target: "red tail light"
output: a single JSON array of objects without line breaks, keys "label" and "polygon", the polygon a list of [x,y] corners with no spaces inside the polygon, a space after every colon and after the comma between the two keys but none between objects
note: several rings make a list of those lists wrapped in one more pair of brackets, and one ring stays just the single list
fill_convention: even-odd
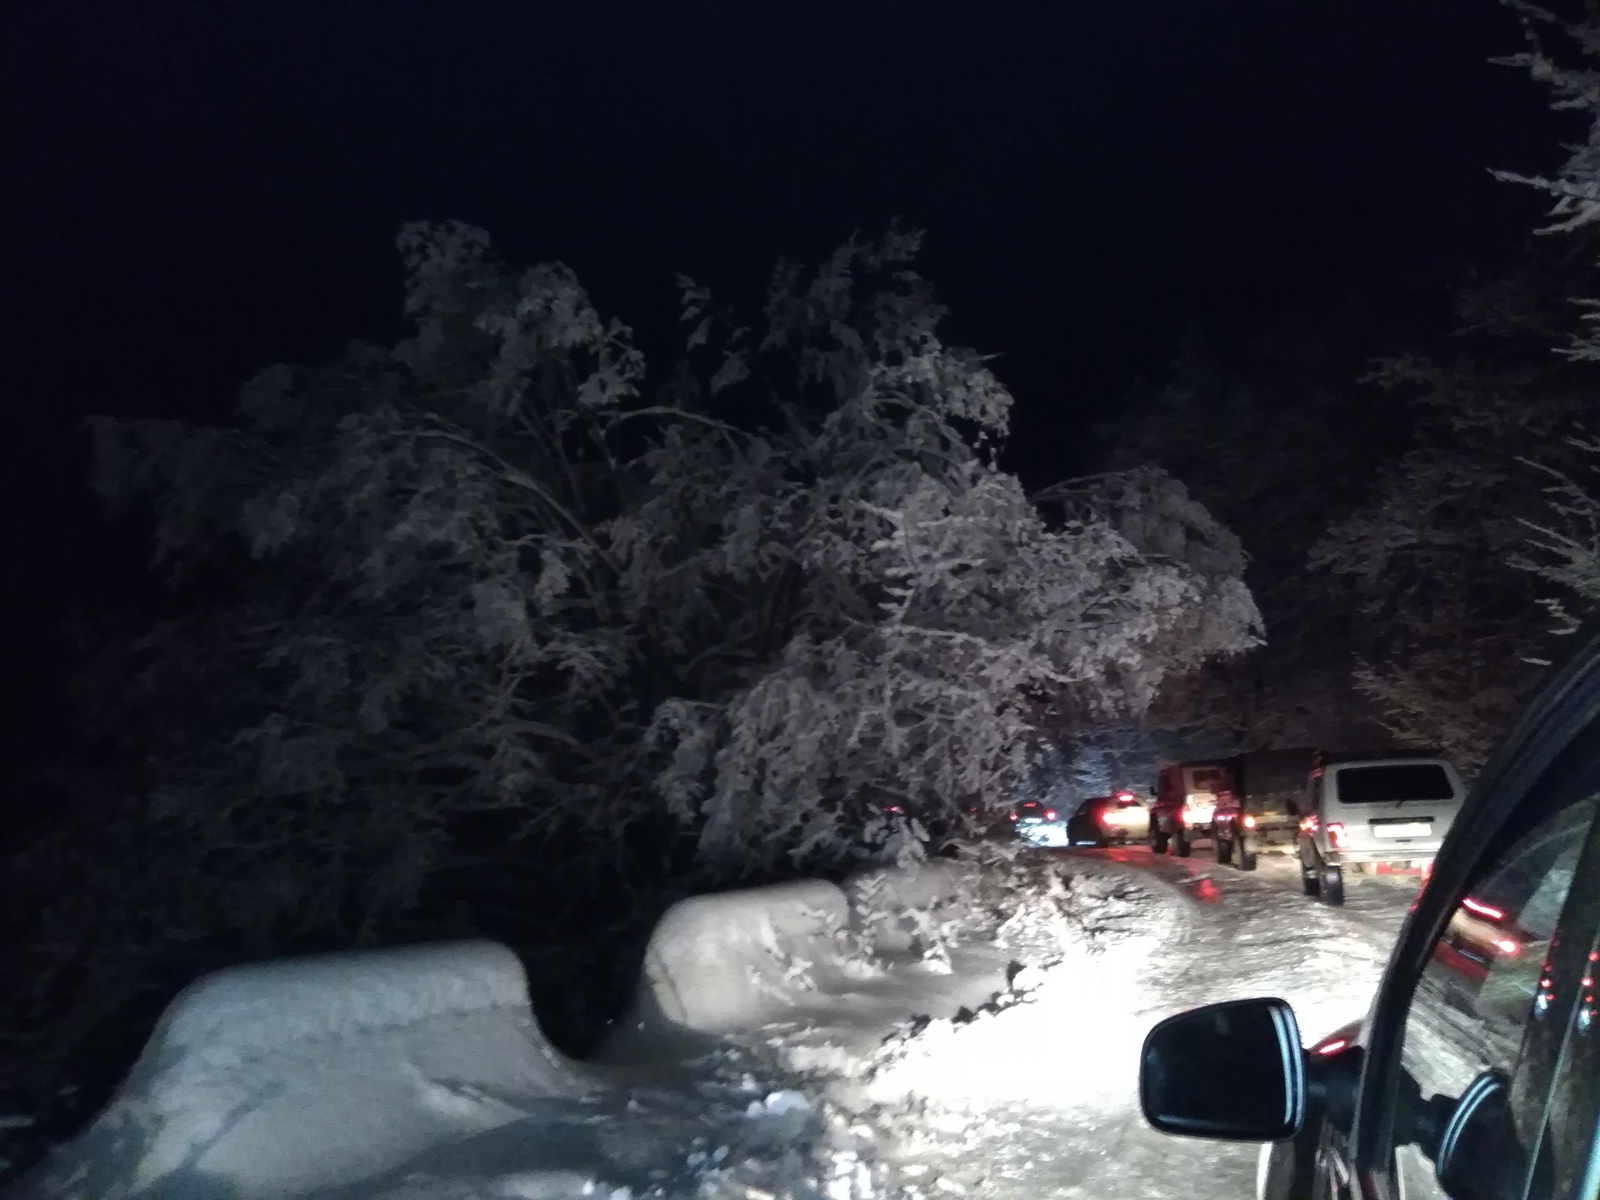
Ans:
[{"label": "red tail light", "polygon": [[1511,938],[1499,938],[1494,941],[1495,948],[1507,956],[1514,956],[1520,953],[1521,943]]},{"label": "red tail light", "polygon": [[1136,799],[1134,793],[1126,791],[1116,793],[1116,799],[1123,802],[1131,802]]},{"label": "red tail light", "polygon": [[1057,818],[1057,814],[1055,810],[1046,810],[1043,818],[1047,821],[1055,821]]},{"label": "red tail light", "polygon": [[1252,815],[1245,815],[1242,820],[1242,824],[1247,829],[1254,829],[1257,823],[1256,818]]},{"label": "red tail light", "polygon": [[1339,822],[1329,822],[1326,828],[1331,843],[1334,848],[1345,848],[1348,843],[1348,837],[1347,830],[1344,824]]},{"label": "red tail light", "polygon": [[1349,1045],[1349,1040],[1340,1038],[1324,1043],[1315,1048],[1315,1053],[1324,1056],[1336,1053]]},{"label": "red tail light", "polygon": [[1014,812],[1009,814],[1010,820],[1014,822],[1018,820],[1018,814]]}]

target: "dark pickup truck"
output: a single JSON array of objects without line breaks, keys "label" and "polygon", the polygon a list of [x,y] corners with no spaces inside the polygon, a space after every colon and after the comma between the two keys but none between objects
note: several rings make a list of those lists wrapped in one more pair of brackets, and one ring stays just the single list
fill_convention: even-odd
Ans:
[{"label": "dark pickup truck", "polygon": [[1155,853],[1164,853],[1170,845],[1179,856],[1188,854],[1195,839],[1211,838],[1218,863],[1236,862],[1242,870],[1254,870],[1260,847],[1294,848],[1299,828],[1299,803],[1317,752],[1310,748],[1252,752],[1227,758],[1170,764],[1161,768],[1157,799],[1151,813],[1150,842]]},{"label": "dark pickup truck", "polygon": [[1212,828],[1216,859],[1221,864],[1232,860],[1244,871],[1255,869],[1257,851],[1263,847],[1292,849],[1296,846],[1300,819],[1299,804],[1318,752],[1310,748],[1251,752],[1225,760],[1233,785],[1222,793],[1214,810]]}]

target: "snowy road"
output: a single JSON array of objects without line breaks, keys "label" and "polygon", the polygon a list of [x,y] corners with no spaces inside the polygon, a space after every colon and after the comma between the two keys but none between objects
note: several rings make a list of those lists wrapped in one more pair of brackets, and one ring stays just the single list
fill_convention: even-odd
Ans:
[{"label": "snowy road", "polygon": [[373,1200],[615,1199],[864,1200],[941,1197],[1205,1200],[1252,1196],[1256,1149],[1165,1138],[1145,1128],[1136,1106],[1137,1052],[1146,1030],[1160,1017],[1202,1002],[1273,993],[1294,1003],[1308,1042],[1363,1014],[1414,891],[1379,879],[1352,886],[1342,910],[1303,897],[1292,862],[1264,857],[1258,872],[1128,850],[1026,853],[1013,864],[968,870],[945,865],[862,877],[844,889],[815,882],[695,899],[672,911],[658,929],[636,1013],[595,1063],[568,1063],[548,1048],[528,1013],[522,973],[510,953],[484,943],[246,968],[214,977],[172,1010],[124,1091],[92,1129],[16,1193],[24,1198],[335,1196]]},{"label": "snowy road", "polygon": [[1256,1149],[1176,1139],[1149,1131],[1135,1108],[1136,1054],[1144,1033],[1159,1018],[1198,1003],[1263,994],[1282,995],[1295,1005],[1308,1043],[1364,1013],[1415,890],[1396,881],[1370,880],[1351,887],[1343,910],[1304,897],[1292,861],[1265,857],[1252,875],[1199,859],[1154,858],[1143,848],[1061,854],[1063,870],[1118,871],[1145,895],[1131,898],[1142,915],[1091,953],[1070,954],[1048,971],[1031,1001],[957,1028],[909,1056],[914,1068],[896,1068],[908,1085],[910,1104],[877,1113],[902,1192],[910,1192],[918,1178],[939,1181],[914,1192],[992,1197],[1215,1198],[1252,1196]]}]

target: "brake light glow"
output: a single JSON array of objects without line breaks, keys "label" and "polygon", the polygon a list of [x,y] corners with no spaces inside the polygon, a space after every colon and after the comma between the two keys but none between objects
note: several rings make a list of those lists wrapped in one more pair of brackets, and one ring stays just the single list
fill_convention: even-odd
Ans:
[{"label": "brake light glow", "polygon": [[1014,822],[1018,821],[1018,814],[1014,812],[1009,814],[1010,820]]},{"label": "brake light glow", "polygon": [[1313,833],[1318,829],[1319,825],[1318,819],[1315,815],[1311,815],[1304,818],[1300,821],[1299,827],[1302,832]]},{"label": "brake light glow", "polygon": [[1256,818],[1252,815],[1245,815],[1242,820],[1243,826],[1247,829],[1254,829],[1256,826]]},{"label": "brake light glow", "polygon": [[1469,896],[1462,899],[1462,906],[1471,912],[1494,921],[1504,920],[1505,914],[1502,910],[1477,900]]},{"label": "brake light glow", "polygon": [[1326,828],[1331,845],[1335,848],[1345,848],[1348,843],[1348,832],[1344,824],[1339,822],[1329,822]]},{"label": "brake light glow", "polygon": [[1054,821],[1058,818],[1055,810],[1046,810],[1043,818],[1047,821]]},{"label": "brake light glow", "polygon": [[1499,938],[1494,941],[1495,947],[1502,953],[1509,956],[1520,954],[1521,944],[1512,938]]},{"label": "brake light glow", "polygon": [[1316,1047],[1315,1053],[1325,1056],[1336,1053],[1349,1045],[1348,1039],[1339,1038],[1322,1044]]},{"label": "brake light glow", "polygon": [[1115,797],[1118,801],[1125,802],[1131,802],[1135,800],[1134,792],[1128,791],[1117,792]]}]

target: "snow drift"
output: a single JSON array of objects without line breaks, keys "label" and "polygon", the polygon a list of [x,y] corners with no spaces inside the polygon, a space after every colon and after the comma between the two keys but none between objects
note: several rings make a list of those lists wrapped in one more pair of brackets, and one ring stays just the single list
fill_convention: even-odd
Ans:
[{"label": "snow drift", "polygon": [[213,1200],[305,1194],[366,1179],[436,1145],[501,1126],[521,1116],[529,1102],[592,1092],[594,1081],[548,1046],[533,1018],[522,967],[511,951],[493,943],[469,942],[292,960],[233,968],[201,979],[172,1002],[117,1096],[90,1128],[20,1183],[16,1196],[96,1199],[143,1194]]},{"label": "snow drift", "polygon": [[647,949],[634,1027],[662,1032],[681,1030],[715,1034],[749,1030],[793,1003],[798,993],[841,983],[870,969],[849,951],[850,910],[844,894],[836,885],[821,881],[801,882],[686,899],[667,911],[654,931]]}]

